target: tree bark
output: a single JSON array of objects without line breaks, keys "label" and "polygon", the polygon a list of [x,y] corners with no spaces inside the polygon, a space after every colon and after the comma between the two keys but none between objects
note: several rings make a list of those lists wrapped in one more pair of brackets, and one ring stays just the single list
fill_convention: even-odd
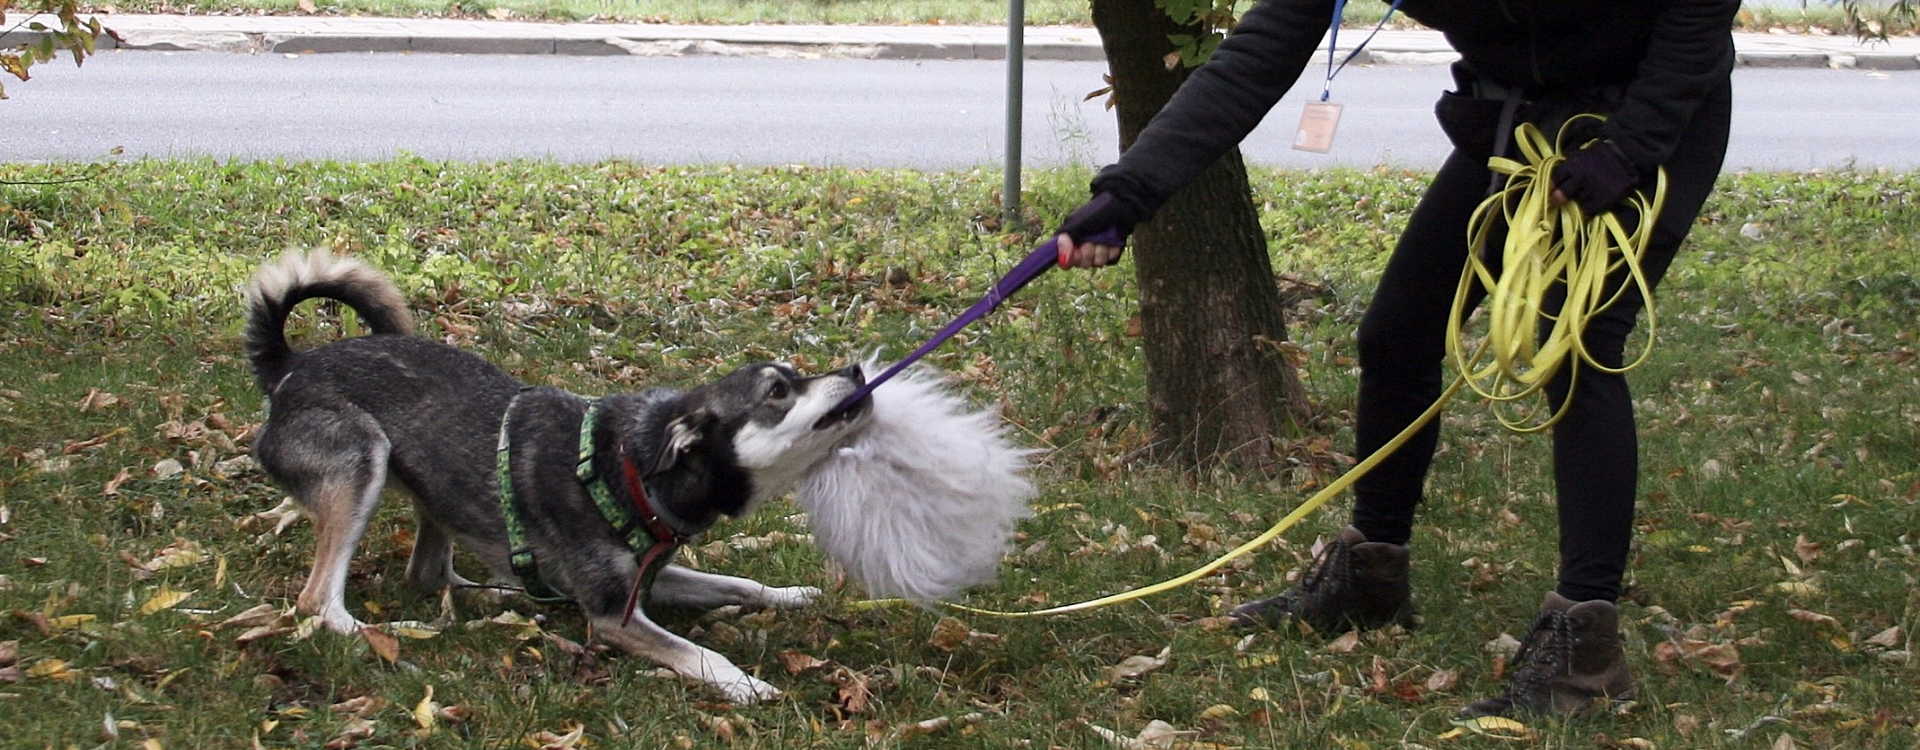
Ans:
[{"label": "tree bark", "polygon": [[[1159,458],[1200,466],[1222,461],[1239,466],[1270,468],[1277,456],[1275,438],[1295,433],[1311,407],[1283,345],[1287,340],[1283,303],[1277,288],[1242,157],[1236,148],[1204,171],[1134,233],[1132,243],[1138,283],[1149,409]],[[1092,0],[1092,14],[1108,59],[1123,152],[1184,80],[1184,69],[1169,69],[1165,57],[1175,49],[1168,35],[1197,32],[1174,23],[1152,0]]]}]

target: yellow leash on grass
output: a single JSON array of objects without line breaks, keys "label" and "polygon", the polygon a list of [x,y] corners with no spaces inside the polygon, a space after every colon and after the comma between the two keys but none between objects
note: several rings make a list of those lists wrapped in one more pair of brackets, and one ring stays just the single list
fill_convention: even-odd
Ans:
[{"label": "yellow leash on grass", "polygon": [[[1630,232],[1613,212],[1587,218],[1574,202],[1554,206],[1548,177],[1564,158],[1564,143],[1548,139],[1534,124],[1524,123],[1514,133],[1524,160],[1495,157],[1489,161],[1490,170],[1508,176],[1505,187],[1480,204],[1469,221],[1469,256],[1449,319],[1446,354],[1460,375],[1423,414],[1382,447],[1294,509],[1260,535],[1186,574],[1143,587],[1076,603],[1029,611],[999,611],[943,602],[930,603],[952,611],[1002,618],[1040,617],[1089,610],[1162,593],[1207,576],[1234,559],[1268,543],[1353,484],[1433,420],[1462,387],[1469,386],[1499,407],[1536,396],[1571,355],[1590,367],[1622,373],[1644,362],[1653,342],[1653,313],[1650,286],[1639,265],[1665,197],[1666,175],[1662,167],[1652,199],[1637,191],[1623,203],[1642,218]],[[1647,345],[1633,362],[1613,369],[1592,360],[1580,338],[1587,320],[1615,302],[1627,287],[1607,291],[1606,278],[1621,268],[1646,302],[1649,320]],[[1469,346],[1464,318],[1474,282],[1487,291],[1487,332],[1477,346]],[[1481,258],[1498,217],[1510,228],[1498,275]],[[1566,412],[1564,403],[1553,415],[1528,426],[1529,412],[1513,418],[1500,414],[1501,423],[1518,432],[1537,432],[1550,426]],[[854,602],[856,610],[917,603],[902,598]],[[1549,313],[1548,292],[1563,282],[1567,294],[1557,313]],[[1538,332],[1542,320],[1550,323],[1544,336]],[[1573,118],[1604,119],[1590,114]]]}]

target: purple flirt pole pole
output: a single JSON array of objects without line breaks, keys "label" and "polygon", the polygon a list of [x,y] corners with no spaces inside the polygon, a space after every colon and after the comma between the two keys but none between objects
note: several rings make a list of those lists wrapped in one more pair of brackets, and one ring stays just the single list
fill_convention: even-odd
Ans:
[{"label": "purple flirt pole pole", "polygon": [[[1014,293],[1055,265],[1059,263],[1058,241],[1057,237],[1049,239],[1032,252],[1001,279],[983,297],[912,353],[892,365],[851,394],[837,405],[835,409],[845,409],[871,394],[873,390],[937,348],[969,324],[979,319],[996,308]],[[1121,245],[1124,241],[1115,231],[1110,230],[1085,238],[1085,242],[1110,245]]]}]

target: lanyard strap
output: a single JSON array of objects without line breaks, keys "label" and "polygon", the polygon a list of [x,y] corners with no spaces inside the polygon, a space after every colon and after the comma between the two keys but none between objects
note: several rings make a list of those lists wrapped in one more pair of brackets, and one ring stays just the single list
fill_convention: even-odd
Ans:
[{"label": "lanyard strap", "polygon": [[1400,6],[1403,0],[1393,0],[1388,10],[1365,39],[1335,66],[1337,39],[1346,0],[1336,0],[1330,25],[1328,57],[1328,71],[1320,100],[1324,102],[1330,100],[1330,91],[1333,78],[1350,62],[1355,58],[1383,27]]}]

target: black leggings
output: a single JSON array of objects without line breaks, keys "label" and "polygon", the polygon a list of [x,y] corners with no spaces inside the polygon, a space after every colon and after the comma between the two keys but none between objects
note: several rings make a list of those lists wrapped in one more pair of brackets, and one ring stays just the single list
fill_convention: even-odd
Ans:
[{"label": "black leggings", "polygon": [[[1491,176],[1484,161],[1454,152],[1443,165],[1410,218],[1357,332],[1361,371],[1356,412],[1356,450],[1363,458],[1390,440],[1429,407],[1442,391],[1445,327],[1465,259],[1468,216],[1485,197]],[[1551,430],[1560,527],[1559,593],[1573,601],[1618,599],[1628,554],[1637,493],[1638,447],[1633,405],[1625,377],[1582,366],[1567,415]],[[1643,264],[1648,280],[1657,286],[1697,217],[1720,172],[1728,138],[1731,86],[1723,84],[1700,108],[1667,165],[1668,194]],[[1406,544],[1439,436],[1437,419],[1356,484],[1352,524],[1371,541]],[[1591,323],[1582,336],[1588,349],[1601,363],[1617,368],[1644,300],[1632,289]],[[1549,386],[1550,405],[1556,408],[1567,398],[1568,367]],[[1642,188],[1652,194],[1651,177]]]}]

